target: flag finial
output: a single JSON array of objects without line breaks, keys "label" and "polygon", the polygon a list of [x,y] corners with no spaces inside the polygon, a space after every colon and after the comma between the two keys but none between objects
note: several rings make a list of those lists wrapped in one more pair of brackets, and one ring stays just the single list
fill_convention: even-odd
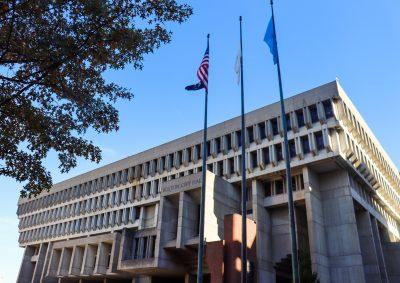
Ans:
[{"label": "flag finial", "polygon": [[273,3],[273,0],[270,0],[270,4],[272,7]]},{"label": "flag finial", "polygon": [[210,38],[210,34],[208,32],[207,37],[208,40]]},{"label": "flag finial", "polygon": [[239,19],[239,21],[242,21],[242,16],[240,16]]}]

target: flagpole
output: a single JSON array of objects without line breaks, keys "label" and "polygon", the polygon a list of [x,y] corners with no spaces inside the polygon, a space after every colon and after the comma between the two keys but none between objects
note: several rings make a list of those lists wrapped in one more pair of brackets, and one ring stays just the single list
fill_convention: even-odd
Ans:
[{"label": "flagpole", "polygon": [[[203,141],[202,166],[202,180],[201,191],[200,208],[199,231],[198,259],[197,278],[197,283],[203,283],[203,267],[204,245],[204,225],[205,203],[206,176],[207,167],[206,169],[207,151],[207,119],[208,97],[208,85],[205,89],[205,103],[204,118]],[[207,47],[209,50],[209,43],[210,33],[207,36]]]},{"label": "flagpole", "polygon": [[273,29],[275,37],[276,45],[276,55],[278,78],[279,81],[280,99],[281,117],[284,135],[284,148],[285,152],[286,172],[286,182],[288,198],[289,216],[291,236],[292,268],[292,272],[293,282],[300,283],[299,276],[298,255],[295,219],[294,210],[293,194],[291,173],[290,158],[289,147],[288,143],[287,130],[287,124],[285,108],[284,103],[282,82],[279,57],[277,40],[276,35],[275,22],[274,15],[273,0],[270,0],[272,15]]},{"label": "flagpole", "polygon": [[245,136],[246,130],[245,126],[244,105],[244,95],[243,72],[243,54],[242,31],[242,15],[239,19],[240,25],[240,73],[241,95],[241,141],[242,149],[241,147],[242,161],[242,170],[241,193],[242,201],[241,205],[242,221],[242,232],[241,255],[241,283],[247,283],[247,212],[246,203],[247,199],[246,178],[246,159],[245,150],[246,146],[245,141]]}]

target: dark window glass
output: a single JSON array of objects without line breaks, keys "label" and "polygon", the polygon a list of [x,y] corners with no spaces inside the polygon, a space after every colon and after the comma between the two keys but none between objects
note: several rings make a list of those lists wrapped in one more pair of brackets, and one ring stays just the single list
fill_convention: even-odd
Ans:
[{"label": "dark window glass", "polygon": [[265,123],[266,122],[263,122],[258,124],[259,125],[260,135],[260,139],[264,139],[266,138]]},{"label": "dark window glass", "polygon": [[325,148],[323,139],[322,132],[316,132],[315,135],[316,145],[318,150],[321,150]]},{"label": "dark window glass", "polygon": [[325,116],[327,119],[333,117],[334,115],[331,101],[330,100],[326,100],[322,102],[325,114]]},{"label": "dark window glass", "polygon": [[191,162],[192,160],[192,149],[191,148],[187,148],[187,154],[188,162]]},{"label": "dark window glass", "polygon": [[303,109],[300,109],[295,112],[297,118],[298,124],[298,126],[299,128],[304,126],[305,125],[304,116]]},{"label": "dark window glass", "polygon": [[310,152],[310,148],[308,136],[304,136],[300,138],[302,139],[301,140],[303,152],[304,154],[308,154]]},{"label": "dark window glass", "polygon": [[294,140],[290,140],[289,143],[289,147],[290,157],[293,158],[296,156],[296,151],[295,142]]},{"label": "dark window glass", "polygon": [[264,157],[265,164],[269,164],[270,163],[269,148],[267,147],[262,149],[262,153]]},{"label": "dark window glass", "polygon": [[240,130],[236,132],[236,135],[238,143],[238,147],[240,147],[242,145],[241,134],[241,130]]},{"label": "dark window glass", "polygon": [[229,171],[230,174],[231,172],[231,175],[234,171],[234,160],[235,159],[232,158],[228,159]]},{"label": "dark window glass", "polygon": [[271,122],[273,135],[277,135],[279,131],[278,130],[278,122],[277,118],[273,118],[275,119],[271,119]]},{"label": "dark window glass", "polygon": [[207,141],[207,157],[211,155],[210,152],[212,151],[210,149],[211,145],[210,141]]},{"label": "dark window glass", "polygon": [[220,176],[223,176],[223,161],[219,161],[218,164],[218,170],[217,174]]},{"label": "dark window glass", "polygon": [[257,153],[258,152],[254,151],[250,153],[251,163],[252,161],[252,167],[255,168],[258,166],[257,157]]},{"label": "dark window glass", "polygon": [[286,127],[287,131],[291,131],[292,130],[291,123],[290,114],[286,114]]},{"label": "dark window glass", "polygon": [[316,105],[314,104],[315,105],[310,105],[309,108],[311,119],[312,123],[314,123],[318,122],[318,114]]},{"label": "dark window glass", "polygon": [[296,182],[295,177],[290,178],[292,179],[292,190],[295,191],[296,191]]},{"label": "dark window glass", "polygon": [[231,150],[232,148],[232,146],[231,135],[227,135],[226,137],[227,143],[227,150]]},{"label": "dark window glass", "polygon": [[268,197],[272,196],[273,192],[272,194],[272,182],[268,182],[270,181],[266,182],[265,181],[264,186],[265,196]]},{"label": "dark window glass", "polygon": [[216,149],[217,153],[220,153],[221,151],[221,138],[216,138],[215,141],[216,145]]},{"label": "dark window glass", "polygon": [[275,144],[275,147],[277,155],[277,160],[279,161],[283,160],[283,159],[282,145],[281,144],[277,144],[276,146]]},{"label": "dark window glass", "polygon": [[248,127],[247,130],[248,137],[249,143],[251,143],[255,140],[254,139],[253,127]]},{"label": "dark window glass", "polygon": [[213,164],[211,163],[212,164],[207,164],[207,170],[213,172]]},{"label": "dark window glass", "polygon": [[278,194],[283,194],[284,190],[283,180],[276,180],[275,183],[275,193]]}]

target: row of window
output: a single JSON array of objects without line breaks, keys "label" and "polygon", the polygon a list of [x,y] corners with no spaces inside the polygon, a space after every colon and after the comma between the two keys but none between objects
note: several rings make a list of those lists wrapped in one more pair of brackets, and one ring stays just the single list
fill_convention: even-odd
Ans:
[{"label": "row of window", "polygon": [[160,192],[159,180],[154,180],[156,181],[140,184],[134,187],[131,187],[119,190],[91,198],[55,208],[21,218],[19,226],[20,229],[55,221],[66,218],[79,216],[111,207],[116,207],[122,204],[132,203],[142,199],[146,199],[151,196],[153,197]]},{"label": "row of window", "polygon": [[[20,224],[19,228],[24,228],[46,223],[50,220],[56,221],[60,219],[83,215],[92,212],[97,211],[129,202],[133,202],[151,196],[156,196],[160,191],[161,187],[161,183],[167,181],[167,179],[174,179],[177,175],[173,175],[168,178],[157,179],[132,187],[126,188],[91,198],[44,211],[21,218]],[[246,169],[250,172],[257,168],[263,169],[270,164],[275,165],[284,160],[283,147],[281,143],[249,152]],[[313,150],[321,150],[325,148],[323,133],[319,131],[298,138],[296,143],[294,139],[289,141],[289,150],[291,159],[299,155],[304,155],[309,153]],[[207,169],[217,175],[224,177],[229,178],[234,174],[241,175],[241,154],[215,163],[211,163],[207,165]],[[193,174],[193,170],[189,170],[186,174]],[[183,176],[185,172],[180,172],[179,177]],[[197,172],[201,171],[201,167],[199,167]],[[311,145],[309,141],[313,141]]]},{"label": "row of window", "polygon": [[133,239],[132,248],[132,258],[130,259],[137,260],[153,258],[154,258],[155,247],[156,237],[155,235],[150,235],[152,236],[147,236],[135,238]]},{"label": "row of window", "polygon": [[140,217],[140,207],[129,207],[127,208],[82,218],[47,226],[21,232],[19,238],[19,242],[22,243],[41,240],[49,238],[54,238],[74,234],[94,231],[111,227],[132,223]]},{"label": "row of window", "polygon": [[396,187],[400,189],[400,180],[398,172],[393,170],[389,163],[375,144],[367,133],[365,129],[361,126],[360,122],[356,119],[354,115],[344,101],[341,105],[343,108],[343,113],[345,118],[352,124],[363,141],[364,142],[359,144],[367,147],[366,150],[367,151],[371,150],[372,152],[371,158],[377,163],[383,164],[382,169],[387,172],[391,179],[393,180]]},{"label": "row of window", "polygon": [[[275,180],[263,182],[263,185],[265,196],[268,197],[287,193],[286,182],[286,180],[282,179],[277,179]],[[293,191],[297,191],[304,190],[304,183],[303,176],[304,175],[301,174],[294,176],[292,178],[292,189]]]},{"label": "row of window", "polygon": [[[174,166],[177,169],[183,165],[187,166],[190,162],[197,163],[202,157],[202,148],[201,143],[193,146],[144,163],[85,183],[80,185],[39,198],[20,205],[17,212],[20,215],[37,209],[55,205],[72,199],[77,198],[129,182],[135,179],[146,178],[150,175],[154,177],[156,173],[162,174],[165,171],[170,172]],[[308,106],[287,114],[287,125],[289,131],[296,131],[303,126],[311,127],[313,123],[321,122],[334,116],[331,100],[327,100],[319,103]],[[266,138],[270,140],[282,133],[282,127],[279,117],[268,120],[246,128],[246,146],[254,142],[259,143]],[[207,156],[212,156],[216,157],[221,152],[225,154],[232,149],[236,151],[241,147],[241,131],[239,130],[229,134],[215,138],[207,142]]]},{"label": "row of window", "polygon": [[372,185],[375,183],[379,183],[380,187],[380,190],[383,190],[385,194],[393,200],[395,204],[397,209],[400,210],[400,197],[399,197],[381,174],[379,170],[376,168],[376,164],[370,161],[360,148],[360,146],[351,139],[349,135],[345,134],[346,138],[346,142],[351,151],[352,156],[347,157],[354,163],[357,168]]}]

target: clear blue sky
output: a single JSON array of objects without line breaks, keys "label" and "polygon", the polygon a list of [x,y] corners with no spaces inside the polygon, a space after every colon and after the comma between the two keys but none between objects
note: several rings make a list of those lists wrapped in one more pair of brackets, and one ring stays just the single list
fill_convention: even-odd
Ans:
[{"label": "clear blue sky", "polygon": [[[211,125],[240,114],[239,92],[234,72],[235,59],[238,48],[238,15],[244,16],[244,43],[246,112],[278,100],[276,72],[266,45],[261,41],[271,12],[265,0],[247,1],[193,0],[194,15],[185,24],[170,26],[174,33],[170,44],[145,57],[145,68],[141,71],[135,71],[129,66],[123,71],[108,73],[106,78],[132,89],[136,97],[132,102],[117,103],[120,111],[120,131],[107,135],[88,135],[94,142],[103,148],[103,160],[100,165],[81,160],[78,166],[68,174],[60,174],[57,168],[58,164],[53,155],[49,156],[47,164],[57,182],[181,136],[202,128],[203,108],[203,97],[200,93],[187,95],[183,86],[196,82],[195,73],[204,52],[207,32],[211,32],[211,47],[209,119]],[[398,120],[400,99],[400,0],[367,1],[319,0],[300,1],[276,0],[276,18],[285,96],[290,96],[333,80],[338,77],[342,85],[373,131],[396,164],[400,165],[399,129],[394,125]],[[17,243],[17,230],[16,205],[21,185],[12,180],[0,177],[0,182],[3,196],[0,200],[0,282],[15,282],[22,254]]]}]

